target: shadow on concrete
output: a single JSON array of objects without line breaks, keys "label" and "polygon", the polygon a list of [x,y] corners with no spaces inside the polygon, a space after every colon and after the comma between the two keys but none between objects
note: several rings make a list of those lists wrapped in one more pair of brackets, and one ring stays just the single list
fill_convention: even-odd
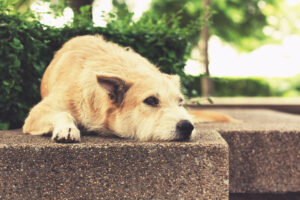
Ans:
[{"label": "shadow on concrete", "polygon": [[296,192],[297,193],[292,193],[274,194],[268,193],[256,194],[250,193],[252,194],[242,193],[230,193],[229,198],[229,200],[300,200],[300,193]]}]

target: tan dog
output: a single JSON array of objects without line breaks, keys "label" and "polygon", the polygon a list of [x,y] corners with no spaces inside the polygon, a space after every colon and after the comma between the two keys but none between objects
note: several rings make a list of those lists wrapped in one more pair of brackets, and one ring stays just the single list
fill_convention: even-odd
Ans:
[{"label": "tan dog", "polygon": [[169,75],[162,73],[146,59],[128,48],[123,48],[113,43],[105,41],[101,36],[80,36],[70,40],[57,52],[54,58],[44,73],[41,85],[41,91],[42,101],[32,108],[23,127],[23,132],[35,135],[40,135],[52,132],[52,139],[58,142],[80,142],[80,132],[76,125],[80,125],[89,131],[110,131],[121,137],[131,138],[144,141],[153,140],[189,140],[194,128],[191,115],[182,107],[183,101],[183,96],[180,91],[180,83],[178,75]]}]

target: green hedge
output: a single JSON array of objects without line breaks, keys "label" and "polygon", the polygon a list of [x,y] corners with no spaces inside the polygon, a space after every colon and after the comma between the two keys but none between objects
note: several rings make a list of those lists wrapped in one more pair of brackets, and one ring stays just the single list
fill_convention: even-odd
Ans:
[{"label": "green hedge", "polygon": [[168,73],[175,73],[183,75],[183,70],[185,59],[185,54],[188,47],[188,41],[184,38],[188,38],[188,31],[177,28],[176,23],[172,26],[167,27],[165,23],[170,23],[170,20],[160,19],[154,22],[150,15],[145,15],[138,23],[132,23],[131,15],[121,20],[111,20],[108,24],[106,28],[94,27],[87,19],[75,19],[72,25],[61,28],[55,28],[46,26],[41,24],[31,15],[27,16],[18,13],[8,14],[0,8],[0,103],[0,129],[15,128],[20,128],[30,108],[40,100],[39,88],[42,75],[46,67],[52,59],[54,53],[61,47],[63,43],[75,36],[89,34],[101,34],[108,40],[113,41],[122,45],[131,47],[157,65],[160,66],[162,71]]},{"label": "green hedge", "polygon": [[269,83],[265,80],[261,78],[213,78],[214,85],[216,91],[215,96],[250,96],[248,97],[255,96],[271,96],[271,89]]},{"label": "green hedge", "polygon": [[[273,95],[271,87],[269,83],[266,79],[260,78],[233,78],[227,77],[221,78],[215,77],[211,77],[213,84],[214,84],[215,94],[214,96],[220,97],[231,96],[269,96]],[[201,93],[201,77],[195,77],[189,76],[184,84],[185,84],[185,88],[191,88],[186,91],[187,95],[191,97],[198,97]]]},{"label": "green hedge", "polygon": [[300,74],[298,74],[293,77],[283,78],[268,78],[267,80],[270,84],[273,96],[292,97],[299,97],[300,95]]}]

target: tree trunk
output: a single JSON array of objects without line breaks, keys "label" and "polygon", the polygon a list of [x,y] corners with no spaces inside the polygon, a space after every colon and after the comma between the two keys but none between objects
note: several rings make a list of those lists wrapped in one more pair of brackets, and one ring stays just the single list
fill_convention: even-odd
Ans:
[{"label": "tree trunk", "polygon": [[202,61],[204,65],[205,69],[205,76],[201,79],[202,89],[202,96],[206,97],[214,95],[214,90],[213,83],[209,76],[210,76],[209,67],[209,63],[208,46],[209,36],[210,38],[209,29],[209,23],[208,25],[209,16],[210,0],[204,0],[203,3],[205,15],[204,13],[204,22],[203,27],[201,33],[201,41],[202,41],[200,45],[202,57]]},{"label": "tree trunk", "polygon": [[80,12],[80,7],[88,5],[91,5],[91,13],[92,11],[92,6],[93,0],[69,0],[70,4],[70,6],[73,10],[75,15],[76,14],[79,14]]}]

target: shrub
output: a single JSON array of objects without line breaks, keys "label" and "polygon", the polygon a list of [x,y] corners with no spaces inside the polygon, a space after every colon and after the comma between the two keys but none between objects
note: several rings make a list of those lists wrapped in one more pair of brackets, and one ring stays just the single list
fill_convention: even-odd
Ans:
[{"label": "shrub", "polygon": [[31,106],[39,100],[39,84],[42,72],[47,64],[50,60],[52,55],[47,44],[49,41],[43,39],[43,35],[44,27],[37,23],[29,23],[13,16],[6,16],[2,14],[0,16],[0,56],[0,78],[1,82],[0,89],[0,108],[1,112],[0,117],[0,123],[6,126],[10,125],[11,128],[21,127],[20,126]]},{"label": "shrub", "polygon": [[271,96],[271,89],[268,82],[265,80],[261,78],[213,78],[213,80],[215,88],[215,96],[250,96],[248,97],[255,96]]},{"label": "shrub", "polygon": [[[221,78],[217,77],[211,77],[214,85],[215,91],[215,96],[219,97],[230,96],[272,96],[272,91],[268,81],[262,78],[235,78],[225,77]],[[192,97],[196,97],[201,95],[201,76],[196,77],[188,76],[184,84],[184,88],[190,88],[186,92],[188,96]]]},{"label": "shrub", "polygon": [[300,74],[299,74],[292,77],[285,78],[287,77],[281,78],[271,78],[267,79],[267,80],[270,85],[273,97],[274,96],[293,97],[299,97],[300,95]]},{"label": "shrub", "polygon": [[[178,28],[175,18],[170,20],[163,18],[154,20],[149,13],[139,21],[133,24],[132,15],[121,19],[110,20],[106,28],[96,27],[88,20],[81,20],[80,16],[76,16],[72,25],[61,28],[55,28],[43,25],[36,20],[32,14],[25,14],[13,13],[3,7],[0,2],[0,83],[0,129],[15,128],[21,127],[24,119],[32,106],[40,100],[39,87],[42,75],[46,67],[52,59],[54,53],[61,47],[63,43],[75,36],[89,34],[101,34],[108,40],[113,41],[122,45],[131,47],[141,54],[149,59],[153,63],[159,66],[163,72],[183,75],[183,69],[185,61],[185,54],[189,45],[187,39],[189,34],[188,30]],[[111,15],[112,19],[115,16]]]}]

